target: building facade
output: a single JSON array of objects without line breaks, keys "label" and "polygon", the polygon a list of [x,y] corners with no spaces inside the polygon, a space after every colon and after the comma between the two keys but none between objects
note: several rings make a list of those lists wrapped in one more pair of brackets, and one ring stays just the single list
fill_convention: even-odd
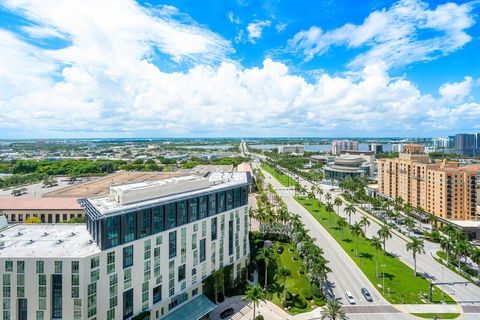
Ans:
[{"label": "building facade", "polygon": [[283,145],[279,146],[278,147],[278,152],[281,153],[288,153],[303,154],[304,152],[304,146],[302,145]]},{"label": "building facade", "polygon": [[404,151],[397,159],[378,159],[378,192],[382,195],[394,199],[399,197],[416,208],[420,208],[445,220],[480,220],[477,210],[477,193],[476,189],[478,168],[471,166],[460,167],[458,163],[446,161],[431,163],[428,155],[424,154],[422,145],[405,145]]},{"label": "building facade", "polygon": [[342,155],[335,158],[332,163],[327,164],[324,168],[325,178],[332,180],[342,180],[348,177],[353,179],[357,179],[370,174],[370,167],[366,160],[363,157],[354,155]]},{"label": "building facade", "polygon": [[348,140],[333,140],[332,143],[332,154],[337,155],[339,155],[341,151],[358,151],[359,149],[359,145],[358,141]]},{"label": "building facade", "polygon": [[3,230],[1,236],[0,267],[3,302],[1,312],[4,320],[13,319],[129,319],[140,314],[148,315],[150,319],[185,319],[203,319],[215,306],[202,293],[202,280],[223,267],[231,266],[231,279],[237,279],[246,268],[249,254],[248,237],[248,189],[251,179],[247,173],[211,173],[207,178],[192,176],[172,178],[157,181],[112,187],[108,196],[81,200],[81,205],[85,208],[87,223],[77,225],[53,224],[17,225]]},{"label": "building facade", "polygon": [[9,223],[22,223],[30,217],[38,217],[42,223],[56,223],[65,222],[71,219],[76,218],[84,217],[85,212],[78,202],[76,198],[39,198],[17,197],[7,197],[5,198],[0,198],[0,215],[4,215]]},{"label": "building facade", "polygon": [[477,135],[475,134],[456,134],[455,139],[455,149],[457,154],[459,154],[469,156],[473,156],[477,154]]}]

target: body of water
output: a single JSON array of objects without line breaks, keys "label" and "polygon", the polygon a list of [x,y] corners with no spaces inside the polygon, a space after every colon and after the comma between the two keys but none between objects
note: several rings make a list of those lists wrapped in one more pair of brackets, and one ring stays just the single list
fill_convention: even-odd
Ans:
[{"label": "body of water", "polygon": [[[330,152],[332,148],[331,144],[314,145],[306,144],[308,145],[304,145],[305,149],[305,151],[310,152]],[[268,150],[272,150],[278,148],[279,145],[273,144],[259,144],[257,145],[250,145],[248,146],[255,149]],[[365,143],[360,143],[359,146],[359,150],[362,151],[368,151],[369,149],[369,144]],[[383,144],[383,151],[386,152],[391,152],[392,148],[392,144]]]}]

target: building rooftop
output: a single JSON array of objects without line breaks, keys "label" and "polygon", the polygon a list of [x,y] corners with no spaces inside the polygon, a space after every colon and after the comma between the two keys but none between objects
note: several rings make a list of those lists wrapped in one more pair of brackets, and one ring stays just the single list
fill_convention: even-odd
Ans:
[{"label": "building rooftop", "polygon": [[18,224],[0,231],[0,257],[17,258],[29,257],[40,258],[53,258],[57,257],[68,258],[77,258],[99,253],[100,249],[93,240],[90,234],[87,230],[85,224]]},{"label": "building rooftop", "polygon": [[92,218],[96,219],[104,215],[131,210],[168,202],[230,187],[251,184],[251,175],[247,172],[214,172],[205,177],[193,175],[171,178],[155,181],[150,181],[119,186],[111,187],[109,196],[105,196],[80,200]]},{"label": "building rooftop", "polygon": [[0,210],[82,210],[76,198],[38,198],[16,197],[9,197],[7,198],[0,198]]}]

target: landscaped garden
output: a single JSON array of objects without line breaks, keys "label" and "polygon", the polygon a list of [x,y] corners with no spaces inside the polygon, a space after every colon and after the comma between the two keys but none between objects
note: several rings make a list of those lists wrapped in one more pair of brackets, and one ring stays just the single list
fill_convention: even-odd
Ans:
[{"label": "landscaped garden", "polygon": [[422,318],[427,319],[455,319],[459,317],[461,315],[458,313],[413,313],[412,315]]},{"label": "landscaped garden", "polygon": [[[327,212],[326,207],[320,203],[317,199],[309,199],[301,197],[296,197],[296,200],[312,214],[332,236],[359,267],[384,297],[391,303],[419,304],[424,303],[428,303],[429,282],[419,275],[415,276],[413,270],[408,266],[393,256],[388,253],[384,254],[382,248],[375,249],[369,240],[364,237],[361,232],[354,232],[355,237],[348,225],[337,222],[342,219],[333,210]],[[434,287],[432,299],[433,303],[454,303],[453,299],[444,293],[438,288]],[[378,257],[378,277],[376,273],[376,267]],[[357,251],[357,238],[358,240],[358,254]]]},{"label": "landscaped garden", "polygon": [[282,184],[282,185],[287,187],[297,185],[298,183],[297,181],[281,172],[280,172],[272,167],[265,163],[261,163],[261,168],[270,174]]},{"label": "landscaped garden", "polygon": [[[271,252],[271,258],[268,263],[268,269],[267,276],[268,280],[266,288],[266,298],[287,311],[291,314],[296,314],[306,312],[317,306],[321,306],[325,304],[324,298],[318,286],[310,282],[307,276],[307,271],[302,259],[296,249],[294,244],[288,241],[282,241],[274,240],[270,248]],[[252,247],[253,255],[258,257],[264,245],[265,239],[277,238],[277,236],[270,234],[266,235],[254,232],[252,235]],[[265,266],[264,259],[260,257],[257,260],[259,279],[259,283],[263,285],[265,284],[264,270]],[[287,276],[281,276],[282,272],[278,270],[288,270]],[[285,293],[285,302],[282,301]]]}]

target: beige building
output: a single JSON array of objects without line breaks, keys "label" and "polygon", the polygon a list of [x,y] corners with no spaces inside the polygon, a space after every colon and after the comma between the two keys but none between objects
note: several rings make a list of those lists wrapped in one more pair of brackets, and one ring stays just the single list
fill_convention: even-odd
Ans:
[{"label": "beige building", "polygon": [[55,223],[67,221],[75,217],[83,217],[85,212],[78,202],[76,198],[38,198],[16,197],[10,197],[6,198],[0,198],[0,215],[4,215],[9,223],[21,223],[30,217],[39,217],[42,223]]},{"label": "beige building", "polygon": [[420,208],[443,219],[450,220],[480,220],[480,216],[477,213],[477,190],[476,192],[478,166],[468,166],[460,167],[458,162],[448,162],[444,161],[432,163],[424,151],[424,145],[406,144],[403,151],[397,159],[378,159],[378,193],[393,199],[399,197],[416,208]]}]

